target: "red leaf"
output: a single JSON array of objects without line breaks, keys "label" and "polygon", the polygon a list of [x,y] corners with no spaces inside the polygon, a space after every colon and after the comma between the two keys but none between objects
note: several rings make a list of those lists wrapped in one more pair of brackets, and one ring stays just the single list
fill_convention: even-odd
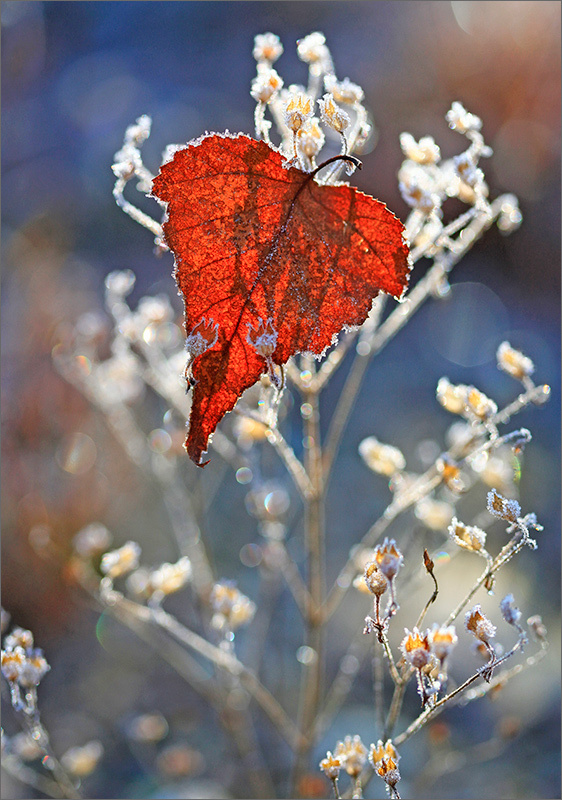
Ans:
[{"label": "red leaf", "polygon": [[175,278],[185,300],[187,346],[192,355],[192,374],[195,381],[189,432],[186,445],[190,457],[199,465],[210,436],[226,412],[232,409],[244,390],[254,384],[262,373],[273,373],[273,363],[281,365],[298,352],[322,353],[344,326],[358,326],[366,319],[373,299],[381,290],[399,298],[408,282],[409,264],[402,223],[380,202],[345,184],[337,186],[320,186],[310,173],[284,167],[284,157],[270,145],[243,135],[212,134],[203,137],[175,153],[173,160],[163,165],[153,184],[153,196],[168,204],[164,232],[167,244],[175,255]]}]

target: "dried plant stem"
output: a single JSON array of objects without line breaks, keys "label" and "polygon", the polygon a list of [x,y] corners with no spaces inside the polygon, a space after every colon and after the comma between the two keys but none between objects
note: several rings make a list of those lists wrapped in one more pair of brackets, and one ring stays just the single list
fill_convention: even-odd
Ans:
[{"label": "dried plant stem", "polygon": [[305,419],[304,425],[305,443],[305,467],[314,488],[314,496],[307,498],[305,506],[305,545],[307,554],[308,570],[307,580],[311,603],[311,612],[306,620],[306,645],[311,649],[309,662],[304,664],[299,703],[299,727],[302,737],[301,745],[297,750],[292,782],[293,788],[293,796],[297,796],[296,789],[306,766],[306,761],[313,742],[312,736],[314,724],[320,705],[323,689],[323,644],[324,634],[322,620],[318,612],[322,605],[324,597],[325,541],[324,496],[325,490],[322,465],[322,453],[320,439],[319,394],[309,389],[303,393],[303,400],[310,405],[310,412]]},{"label": "dried plant stem", "polygon": [[276,726],[291,747],[296,749],[302,742],[302,738],[298,730],[277,701],[253,673],[242,664],[233,654],[213,645],[196,633],[188,629],[161,608],[148,608],[127,599],[117,592],[112,591],[104,598],[110,611],[117,607],[146,624],[154,624],[166,631],[178,641],[228,673],[238,677],[242,684]]}]

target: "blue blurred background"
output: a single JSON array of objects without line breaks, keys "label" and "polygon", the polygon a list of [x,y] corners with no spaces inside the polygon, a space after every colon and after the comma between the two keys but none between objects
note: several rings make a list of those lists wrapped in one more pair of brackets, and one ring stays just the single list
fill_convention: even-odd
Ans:
[{"label": "blue blurred background", "polygon": [[[158,538],[158,499],[133,473],[85,402],[53,372],[50,353],[57,336],[84,311],[101,308],[104,276],[113,269],[133,269],[138,276],[132,304],[147,293],[166,292],[180,309],[171,277],[171,256],[154,256],[151,236],[122,214],[112,201],[112,156],[121,146],[125,128],[144,112],[153,118],[153,133],[143,149],[147,165],[156,171],[162,150],[169,142],[185,142],[207,131],[253,131],[253,104],[248,89],[256,68],[251,55],[254,35],[271,30],[280,36],[286,50],[276,66],[287,84],[306,80],[306,67],[296,58],[295,41],[315,29],[325,33],[339,75],[362,85],[378,131],[377,148],[363,157],[363,170],[353,181],[404,219],[408,210],[397,190],[400,132],[434,136],[446,157],[461,151],[465,141],[448,129],[443,116],[455,99],[483,119],[483,132],[495,155],[484,166],[493,197],[506,190],[519,196],[524,222],[509,238],[492,229],[453,273],[453,294],[447,305],[429,304],[381,355],[369,375],[342,450],[329,501],[331,575],[335,575],[348,549],[389,501],[387,490],[358,462],[357,443],[369,433],[399,446],[415,469],[419,440],[442,439],[451,420],[434,402],[435,383],[444,374],[454,382],[473,383],[502,404],[516,394],[514,383],[495,369],[494,348],[506,338],[535,360],[537,381],[552,385],[552,401],[542,410],[529,409],[517,421],[533,430],[534,440],[526,452],[520,488],[523,510],[534,510],[545,527],[537,554],[522,554],[528,615],[539,612],[555,627],[550,665],[524,684],[529,701],[517,708],[528,724],[526,734],[513,742],[500,767],[485,763],[458,780],[459,773],[418,795],[436,797],[559,797],[559,544],[560,3],[556,2],[25,2],[2,2],[2,261],[3,568],[2,602],[18,624],[31,627],[54,668],[40,689],[46,719],[58,748],[95,735],[114,743],[114,754],[84,791],[91,796],[159,796],[143,764],[120,743],[119,727],[134,707],[158,707],[177,718],[176,734],[205,750],[214,731],[194,699],[177,709],[176,695],[184,687],[168,675],[166,688],[148,679],[159,671],[151,655],[145,672],[132,668],[144,648],[132,642],[100,648],[93,634],[96,616],[65,583],[63,571],[39,560],[28,542],[29,529],[46,524],[63,546],[84,525],[97,518],[106,522],[120,540],[141,539],[148,558],[174,558]],[[209,526],[218,564],[230,576],[240,568],[239,549],[256,537],[255,522],[243,511],[243,492],[230,478],[211,510]],[[68,475],[55,455],[76,430],[97,431],[110,455],[99,446],[97,461],[85,474]],[[470,709],[463,723],[471,736],[482,739],[495,714]],[[325,395],[327,415],[341,385],[344,369]],[[351,519],[345,502],[351,490],[360,500]],[[139,205],[155,214],[152,201],[139,198]],[[213,757],[208,751],[205,775],[213,772]],[[293,625],[293,611],[286,611],[285,624]],[[410,756],[419,765],[424,751]]]}]

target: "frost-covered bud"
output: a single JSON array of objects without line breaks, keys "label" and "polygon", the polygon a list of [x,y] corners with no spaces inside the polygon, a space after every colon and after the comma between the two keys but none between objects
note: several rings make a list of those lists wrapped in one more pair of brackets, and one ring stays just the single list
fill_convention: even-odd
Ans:
[{"label": "frost-covered bud", "polygon": [[13,630],[11,634],[7,635],[4,640],[4,646],[6,650],[12,650],[17,647],[21,647],[25,650],[30,650],[33,646],[34,641],[32,632],[30,630],[24,629],[18,627]]},{"label": "frost-covered bud", "polygon": [[326,62],[329,58],[329,51],[326,45],[325,36],[319,32],[314,32],[297,41],[297,53],[299,58],[305,63]]},{"label": "frost-covered bud", "polygon": [[514,605],[514,596],[510,593],[504,597],[500,603],[500,610],[505,621],[510,625],[517,626],[522,615],[520,610]]},{"label": "frost-covered bud", "polygon": [[534,371],[534,365],[532,360],[519,351],[511,347],[509,342],[505,341],[500,344],[496,355],[498,368],[520,380],[530,376]]},{"label": "frost-covered bud", "polygon": [[404,560],[403,555],[397,547],[394,539],[389,539],[385,537],[383,543],[375,548],[374,555],[374,561],[378,566],[383,575],[390,581],[396,576]]},{"label": "frost-covered bud", "polygon": [[300,92],[291,96],[287,102],[284,111],[284,120],[287,127],[295,133],[303,127],[306,123],[314,114],[312,99],[304,93]]},{"label": "frost-covered bud", "polygon": [[94,771],[104,752],[103,746],[99,740],[93,740],[82,746],[73,747],[66,751],[61,758],[61,762],[65,769],[73,775],[79,778],[85,778]]},{"label": "frost-covered bud", "polygon": [[475,526],[469,526],[461,522],[454,516],[448,528],[448,534],[459,547],[475,552],[481,551],[485,547],[486,539],[486,532]]},{"label": "frost-covered bud", "polygon": [[274,62],[279,58],[283,51],[283,47],[278,36],[270,32],[263,34],[255,35],[254,42],[253,56],[256,61],[266,61],[270,63]]},{"label": "frost-covered bud", "polygon": [[333,755],[341,760],[346,771],[349,775],[355,778],[360,775],[367,760],[367,749],[363,744],[359,735],[352,736],[347,735],[343,741],[338,741]]},{"label": "frost-covered bud", "polygon": [[424,525],[432,530],[443,530],[447,528],[453,516],[453,508],[451,504],[444,501],[440,501],[430,497],[426,497],[419,501],[416,505],[414,511],[415,515]]},{"label": "frost-covered bud", "polygon": [[464,412],[468,398],[469,387],[465,385],[452,385],[447,377],[442,377],[438,382],[436,393],[437,400],[447,411],[457,414],[461,414]]},{"label": "frost-covered bud", "polygon": [[89,558],[100,554],[107,550],[111,543],[112,537],[106,526],[100,523],[95,522],[88,525],[81,529],[73,538],[73,546],[76,553],[83,558]]},{"label": "frost-covered bud", "polygon": [[325,139],[324,133],[319,126],[317,117],[312,117],[297,133],[296,144],[297,154],[302,157],[309,160],[314,159],[324,145]]},{"label": "frost-covered bud", "polygon": [[498,412],[496,403],[489,398],[482,392],[474,387],[470,387],[468,387],[467,402],[467,407],[477,418],[484,420],[489,418]]},{"label": "frost-covered bud", "polygon": [[252,619],[256,610],[255,604],[239,591],[232,582],[219,582],[214,585],[210,595],[210,603],[215,614],[212,620],[212,625],[220,630],[226,625],[232,630],[249,623]]},{"label": "frost-covered bud", "polygon": [[326,757],[322,759],[319,765],[320,768],[328,778],[332,781],[338,778],[340,772],[343,765],[342,760],[338,756],[333,755],[331,751],[327,751]]},{"label": "frost-covered bud", "polygon": [[251,323],[248,326],[247,342],[255,349],[258,354],[264,358],[270,358],[275,350],[277,342],[278,334],[273,325],[272,319],[268,318],[265,324],[261,317],[255,331]]},{"label": "frost-covered bud", "polygon": [[400,135],[400,145],[403,152],[407,158],[419,164],[434,164],[438,162],[440,158],[440,149],[432,137],[427,136],[421,138],[418,143],[411,134],[405,132]]},{"label": "frost-covered bud", "polygon": [[399,183],[399,189],[404,200],[408,205],[421,211],[426,214],[431,213],[434,209],[440,205],[439,196],[413,177],[407,181],[401,180]]},{"label": "frost-covered bud", "polygon": [[400,646],[405,660],[412,666],[417,669],[422,669],[430,663],[432,656],[429,641],[429,630],[423,636],[415,626],[412,632],[405,628],[406,635]]},{"label": "frost-covered bud", "polygon": [[376,561],[371,561],[366,564],[363,579],[363,583],[372,594],[380,597],[388,589],[388,581],[386,577],[379,567]]},{"label": "frost-covered bud", "polygon": [[376,744],[371,743],[369,751],[368,758],[372,766],[376,769],[379,764],[385,759],[392,759],[397,764],[400,759],[399,754],[389,738],[384,744],[380,738]]},{"label": "frost-covered bud", "polygon": [[326,93],[322,98],[318,100],[322,121],[330,127],[339,133],[343,133],[350,124],[350,118],[348,114],[337,106],[331,93]]},{"label": "frost-covered bud", "polygon": [[399,449],[393,446],[384,444],[380,442],[374,436],[370,436],[361,441],[358,449],[361,457],[369,468],[375,472],[389,476],[404,469],[406,465],[405,458]]},{"label": "frost-covered bud", "polygon": [[151,573],[149,578],[153,591],[158,591],[165,595],[173,593],[185,586],[192,576],[192,566],[189,557],[183,557],[175,563],[164,563],[157,569]]},{"label": "frost-covered bud", "polygon": [[41,649],[38,648],[28,653],[19,674],[18,681],[22,687],[29,688],[37,686],[45,675],[50,669],[50,667]]},{"label": "frost-covered bud", "polygon": [[26,655],[24,649],[19,646],[13,649],[1,651],[1,669],[2,673],[7,680],[13,682],[17,682],[20,676],[26,660]]},{"label": "frost-covered bud", "polygon": [[127,127],[125,134],[125,142],[139,146],[149,137],[151,128],[151,118],[147,115],[141,115],[136,121],[134,125]]},{"label": "frost-covered bud", "polygon": [[514,523],[521,517],[521,508],[519,504],[516,500],[510,500],[502,496],[496,489],[492,489],[487,495],[487,509],[489,513],[510,523]]},{"label": "frost-covered bud", "polygon": [[452,103],[451,109],[447,112],[446,117],[450,128],[462,134],[472,131],[478,131],[482,126],[482,122],[480,118],[468,112],[460,102],[456,101]]},{"label": "frost-covered bud", "polygon": [[483,172],[476,166],[476,162],[471,152],[468,151],[454,157],[453,160],[455,167],[457,173],[463,182],[472,187],[483,180]]},{"label": "frost-covered bud", "polygon": [[465,487],[461,478],[460,469],[459,465],[449,456],[447,454],[443,454],[436,462],[436,466],[442,477],[443,481],[448,488],[456,492],[462,492]]},{"label": "frost-covered bud", "polygon": [[331,93],[336,102],[351,105],[362,102],[364,97],[364,93],[361,87],[353,83],[347,78],[342,81],[338,81],[335,75],[331,74],[325,76],[324,81],[324,85],[327,92]]},{"label": "frost-covered bud", "polygon": [[129,541],[124,545],[118,549],[105,553],[102,558],[100,568],[103,574],[113,579],[119,577],[137,569],[141,552],[140,546],[137,542]]},{"label": "frost-covered bud", "polygon": [[258,74],[252,82],[251,89],[251,95],[257,102],[268,103],[271,99],[283,86],[283,80],[274,69],[264,64],[258,64]]},{"label": "frost-covered bud", "polygon": [[505,234],[509,234],[518,228],[522,222],[522,217],[517,198],[510,194],[505,196],[501,206],[500,213],[497,222],[498,228]]},{"label": "frost-covered bud", "polygon": [[431,651],[440,662],[443,662],[450,654],[458,642],[456,631],[454,626],[439,626],[436,622],[429,631],[429,642]]},{"label": "frost-covered bud", "polygon": [[465,616],[465,627],[470,632],[478,639],[485,644],[489,644],[491,639],[495,637],[497,628],[491,622],[481,611],[481,606],[477,603]]},{"label": "frost-covered bud", "polygon": [[132,270],[120,270],[109,273],[105,279],[105,287],[108,292],[123,297],[129,294],[135,286],[136,276]]}]

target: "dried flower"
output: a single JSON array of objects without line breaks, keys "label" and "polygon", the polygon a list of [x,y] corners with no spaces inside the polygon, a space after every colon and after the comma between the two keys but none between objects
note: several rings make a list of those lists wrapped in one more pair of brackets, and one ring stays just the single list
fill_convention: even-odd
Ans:
[{"label": "dried flower", "polygon": [[338,741],[333,755],[340,760],[346,771],[351,777],[358,777],[366,763],[367,759],[367,749],[363,744],[359,735],[352,736],[347,735],[343,741]]},{"label": "dried flower", "polygon": [[388,579],[379,567],[377,561],[376,560],[368,562],[365,568],[363,579],[363,585],[367,587],[368,591],[377,596],[381,596],[388,589]]},{"label": "dried flower", "polygon": [[489,645],[491,639],[495,637],[497,628],[491,622],[481,611],[481,606],[477,603],[465,616],[465,628],[469,631],[478,639],[485,644]]},{"label": "dried flower", "polygon": [[256,606],[251,600],[240,592],[232,582],[218,582],[213,586],[210,596],[211,607],[215,613],[212,622],[213,626],[219,630],[227,626],[231,631],[249,623],[255,614]]},{"label": "dried flower", "polygon": [[257,102],[264,103],[268,103],[271,99],[283,86],[283,81],[276,71],[267,64],[258,64],[258,73],[252,82],[251,89],[251,95]]},{"label": "dried flower", "polygon": [[527,378],[534,372],[534,365],[532,360],[519,351],[511,347],[510,342],[504,341],[499,346],[496,355],[498,368],[520,380]]},{"label": "dried flower", "polygon": [[448,657],[458,642],[456,631],[454,626],[440,626],[435,623],[429,631],[429,640],[430,650],[437,659],[442,662]]},{"label": "dried flower", "polygon": [[332,93],[326,93],[322,98],[318,100],[322,121],[338,133],[343,133],[350,124],[350,119],[349,115],[336,105]]},{"label": "dried flower", "polygon": [[332,754],[332,751],[327,751],[326,757],[322,759],[319,765],[321,769],[330,780],[334,780],[338,778],[341,769],[343,765],[342,763],[342,759]]},{"label": "dried flower", "polygon": [[253,57],[257,62],[264,61],[272,63],[279,58],[283,51],[283,47],[278,36],[272,33],[268,32],[264,34],[259,34],[255,36],[254,41]]},{"label": "dried flower", "polygon": [[457,385],[452,385],[447,377],[442,377],[438,382],[436,393],[437,400],[445,409],[452,413],[459,414],[464,413],[468,399],[468,394],[470,387],[461,384]]},{"label": "dried flower", "polygon": [[497,404],[489,398],[483,393],[474,387],[470,386],[468,389],[467,400],[466,398],[467,407],[474,415],[480,419],[485,420],[497,413]]},{"label": "dried flower", "polygon": [[382,759],[392,759],[396,764],[401,759],[395,747],[390,739],[383,744],[382,740],[379,739],[376,745],[371,743],[368,758],[372,766],[376,769],[378,764],[384,760]]},{"label": "dried flower", "polygon": [[433,164],[438,162],[440,158],[440,149],[436,144],[433,138],[429,136],[422,137],[417,143],[412,135],[405,132],[400,135],[400,145],[407,158],[419,164]]},{"label": "dried flower", "polygon": [[284,113],[284,118],[286,126],[295,133],[303,127],[306,123],[314,114],[312,101],[310,97],[304,93],[300,92],[291,96],[285,106]]},{"label": "dried flower", "polygon": [[422,635],[416,627],[415,626],[412,632],[405,628],[406,635],[400,646],[405,659],[412,666],[417,669],[421,669],[430,663],[432,656],[429,641],[429,630]]},{"label": "dried flower", "polygon": [[450,128],[462,134],[472,131],[476,131],[480,130],[482,123],[481,119],[467,111],[460,102],[455,101],[446,115]]},{"label": "dried flower", "polygon": [[330,62],[330,58],[329,51],[326,45],[325,36],[319,32],[314,32],[297,41],[297,52],[299,57],[302,61],[307,63],[324,62]]},{"label": "dried flower", "polygon": [[319,126],[317,117],[311,117],[297,133],[296,144],[297,154],[302,158],[311,163],[323,146],[325,141],[325,135]]},{"label": "dried flower", "polygon": [[375,548],[374,555],[374,561],[378,566],[383,575],[390,581],[396,576],[403,562],[403,556],[398,548],[394,539],[389,539],[385,537],[383,543]]},{"label": "dried flower", "polygon": [[332,94],[332,95],[337,102],[352,105],[357,103],[361,103],[364,97],[364,93],[360,86],[353,83],[347,78],[342,81],[338,81],[335,75],[329,74],[324,77],[324,83],[326,91]]},{"label": "dried flower", "polygon": [[102,558],[100,568],[102,573],[113,579],[126,574],[134,570],[138,567],[141,550],[140,545],[133,541],[129,541],[124,545],[118,549],[105,553]]},{"label": "dried flower", "polygon": [[515,524],[521,515],[521,508],[519,504],[516,500],[510,500],[502,496],[496,489],[492,489],[487,495],[487,509],[489,513],[506,521]]},{"label": "dried flower", "polygon": [[459,547],[476,552],[480,552],[485,548],[486,538],[486,532],[476,526],[469,526],[461,522],[454,516],[448,528],[448,534]]},{"label": "dried flower", "polygon": [[404,469],[406,465],[405,458],[399,449],[390,445],[383,444],[377,440],[374,436],[370,436],[361,441],[358,449],[361,457],[369,468],[377,473],[389,476]]}]

